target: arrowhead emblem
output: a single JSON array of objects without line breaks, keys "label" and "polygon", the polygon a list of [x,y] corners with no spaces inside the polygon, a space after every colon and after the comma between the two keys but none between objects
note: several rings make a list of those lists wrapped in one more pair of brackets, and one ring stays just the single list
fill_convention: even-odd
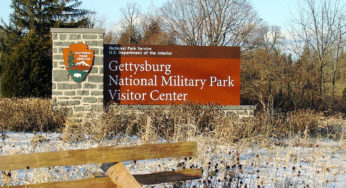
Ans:
[{"label": "arrowhead emblem", "polygon": [[90,49],[89,50],[87,45],[82,43],[79,43],[75,44],[71,44],[68,49],[67,47],[63,49],[63,54],[65,67],[68,72],[72,78],[75,82],[79,83],[85,79],[89,72],[93,64],[94,52],[94,51]]}]

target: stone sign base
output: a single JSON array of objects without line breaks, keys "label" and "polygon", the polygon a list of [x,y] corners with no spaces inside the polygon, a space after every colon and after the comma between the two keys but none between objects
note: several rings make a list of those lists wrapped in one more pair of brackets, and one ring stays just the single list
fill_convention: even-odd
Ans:
[{"label": "stone sign base", "polygon": [[[254,115],[254,111],[256,110],[256,106],[254,105],[240,105],[238,106],[216,106],[214,107],[206,106],[205,109],[213,108],[216,109],[221,110],[228,114],[233,114],[239,116],[240,118],[247,117],[253,117]],[[136,111],[140,112],[146,110],[154,110],[152,111],[159,110],[164,110],[162,111],[168,110],[172,108],[172,106],[168,105],[112,105],[108,108],[114,108],[119,109],[132,111]]]},{"label": "stone sign base", "polygon": [[[105,111],[104,102],[105,104],[104,93],[104,37],[105,29],[59,28],[51,28],[53,50],[52,69],[52,101],[53,107],[60,107],[67,108],[69,117],[81,120],[87,117],[87,115],[94,111],[101,112]],[[72,44],[76,44],[79,43],[87,44],[88,49],[94,50],[93,64],[87,77],[79,83],[74,81],[73,79],[66,69],[66,66],[64,62],[63,50],[67,48]],[[255,106],[219,106],[218,108],[223,110],[227,113],[234,113],[242,117],[246,117],[253,116],[255,108]],[[164,110],[169,108],[171,106],[159,105],[135,105],[127,106],[118,105],[117,108],[125,108],[129,110]]]},{"label": "stone sign base", "polygon": [[[53,106],[60,106],[68,108],[68,114],[77,117],[83,118],[85,112],[95,109],[103,110],[103,43],[105,30],[103,29],[58,28],[51,28],[53,44],[53,55],[52,88],[52,102]],[[94,51],[94,58],[93,65],[86,79],[80,83],[76,83],[71,77],[65,67],[63,56],[63,48],[69,48],[70,44],[82,43],[88,45],[88,47]]]}]

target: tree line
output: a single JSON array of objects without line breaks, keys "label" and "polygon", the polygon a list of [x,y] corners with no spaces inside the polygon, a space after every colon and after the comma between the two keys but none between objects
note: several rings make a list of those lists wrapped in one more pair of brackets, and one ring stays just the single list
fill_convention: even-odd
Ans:
[{"label": "tree line", "polygon": [[8,24],[3,21],[0,25],[2,35],[1,39],[1,61],[0,66],[2,82],[1,85],[1,94],[6,97],[49,97],[51,93],[52,47],[50,28],[55,27],[71,28],[74,27],[93,27],[90,16],[93,12],[79,8],[82,2],[78,0],[12,0],[11,7],[13,10]]},{"label": "tree line", "polygon": [[106,43],[133,44],[191,45],[216,46],[240,46],[242,51],[241,68],[241,96],[242,104],[256,104],[260,109],[268,111],[277,109],[282,110],[309,109],[346,111],[346,64],[345,51],[346,17],[345,4],[338,0],[302,0],[292,17],[289,35],[283,33],[279,27],[269,25],[262,20],[248,0],[169,0],[163,6],[158,8],[155,13],[142,13],[137,4],[128,4],[126,8],[120,10],[123,18],[122,30],[114,33],[110,32],[106,34]]},{"label": "tree line", "polygon": [[[346,65],[345,50],[346,18],[345,3],[339,0],[302,0],[292,17],[289,35],[281,31],[280,27],[268,25],[259,16],[248,0],[168,0],[165,4],[149,12],[143,12],[136,2],[128,5],[120,10],[122,17],[121,30],[106,33],[104,43],[158,45],[190,45],[213,46],[240,46],[242,51],[241,76],[241,96],[242,104],[257,104],[259,108],[266,111],[275,110],[291,110],[309,108],[319,110],[336,110],[346,112]],[[50,96],[51,48],[51,41],[49,31],[49,27],[93,27],[96,23],[90,18],[92,11],[77,9],[81,2],[77,1],[33,0],[29,1],[13,0],[11,5],[14,9],[9,25],[2,24],[1,28],[3,32],[1,47],[2,54],[1,59],[3,83],[1,88],[4,95],[9,97],[16,96]],[[29,58],[27,54],[25,50],[31,54]]]}]

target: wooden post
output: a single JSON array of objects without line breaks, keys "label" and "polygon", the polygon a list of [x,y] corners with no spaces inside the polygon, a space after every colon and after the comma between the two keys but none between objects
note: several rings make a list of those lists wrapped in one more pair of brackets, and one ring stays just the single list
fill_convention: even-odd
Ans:
[{"label": "wooden post", "polygon": [[141,186],[131,174],[127,168],[121,163],[117,163],[111,167],[107,170],[106,174],[112,181],[117,187],[122,188],[129,188],[127,187],[136,188],[140,188]]}]

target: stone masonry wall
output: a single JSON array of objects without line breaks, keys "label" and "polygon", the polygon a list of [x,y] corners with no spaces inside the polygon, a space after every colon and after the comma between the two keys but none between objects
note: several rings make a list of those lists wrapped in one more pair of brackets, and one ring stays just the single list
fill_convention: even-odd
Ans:
[{"label": "stone masonry wall", "polygon": [[[85,112],[94,109],[103,109],[103,46],[105,29],[86,29],[56,28],[52,28],[51,31],[53,43],[53,56],[52,87],[52,100],[53,106],[62,106],[68,108],[69,114],[76,118],[85,116]],[[85,80],[80,83],[75,83],[65,68],[63,56],[63,49],[69,47],[69,45],[74,43],[83,43],[88,45],[88,47],[94,51],[94,59],[92,68]]]}]

